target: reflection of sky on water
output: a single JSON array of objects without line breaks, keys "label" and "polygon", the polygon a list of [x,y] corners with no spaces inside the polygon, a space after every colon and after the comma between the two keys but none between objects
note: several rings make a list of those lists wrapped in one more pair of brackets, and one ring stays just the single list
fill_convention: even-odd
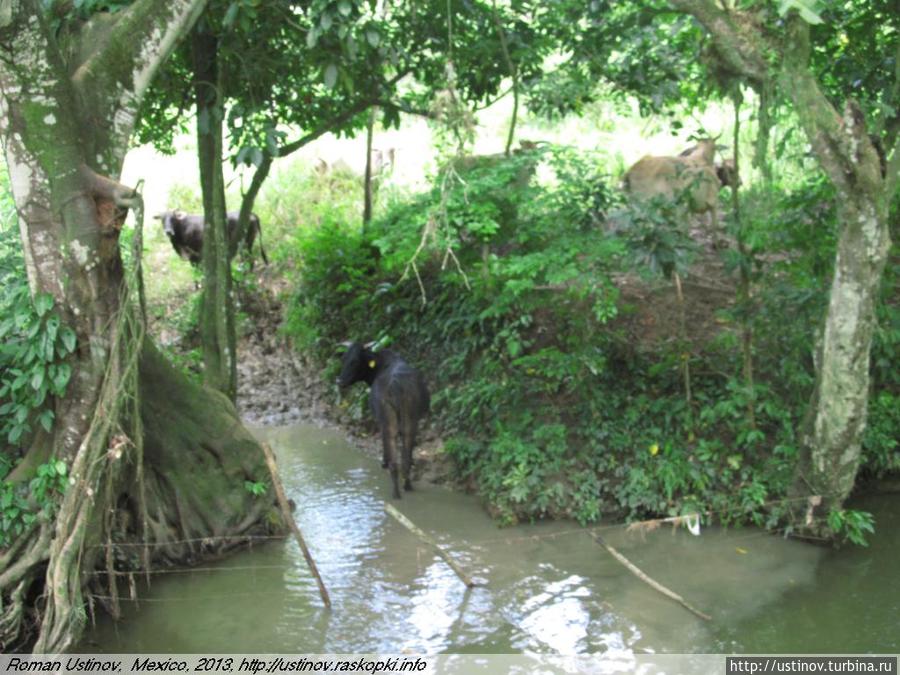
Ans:
[{"label": "reflection of sky on water", "polygon": [[563,580],[547,584],[544,591],[530,598],[522,605],[519,623],[526,632],[556,652],[567,654],[572,654],[585,649],[590,616],[581,598],[588,598],[591,592],[581,584],[583,579],[575,574]]}]

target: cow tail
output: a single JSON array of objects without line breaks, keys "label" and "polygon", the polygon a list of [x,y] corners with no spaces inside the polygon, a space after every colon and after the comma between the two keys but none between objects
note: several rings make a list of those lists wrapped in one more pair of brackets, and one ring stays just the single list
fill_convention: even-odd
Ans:
[{"label": "cow tail", "polygon": [[263,245],[261,228],[261,224],[259,219],[251,214],[251,221],[248,228],[245,242],[248,248],[248,252],[252,254],[251,250],[254,230],[255,229],[259,241],[259,245],[261,256],[265,265],[269,264]]},{"label": "cow tail", "polygon": [[269,264],[263,245],[262,234],[261,229],[261,225],[258,220],[256,226],[258,231],[257,233],[259,241],[260,253],[265,265]]}]

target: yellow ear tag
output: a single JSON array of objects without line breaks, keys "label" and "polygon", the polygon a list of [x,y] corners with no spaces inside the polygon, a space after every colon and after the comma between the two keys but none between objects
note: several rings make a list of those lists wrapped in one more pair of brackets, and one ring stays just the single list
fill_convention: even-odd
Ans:
[{"label": "yellow ear tag", "polygon": [[368,365],[369,365],[370,368],[374,369],[376,365],[376,361],[373,359],[374,360],[370,360]]}]

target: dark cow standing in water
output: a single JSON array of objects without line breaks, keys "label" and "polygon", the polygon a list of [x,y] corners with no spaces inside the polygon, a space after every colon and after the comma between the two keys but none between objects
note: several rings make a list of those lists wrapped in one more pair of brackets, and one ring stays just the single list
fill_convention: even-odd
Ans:
[{"label": "dark cow standing in water", "polygon": [[[402,458],[402,468],[405,490],[412,490],[410,475],[418,421],[428,413],[430,405],[430,395],[421,373],[392,350],[372,351],[369,345],[364,346],[358,343],[344,343],[347,350],[342,357],[342,369],[338,384],[343,388],[363,380],[371,387],[370,404],[382,435],[383,449],[382,467],[390,469],[394,498],[401,498],[398,473]],[[401,445],[398,449],[398,439]]]},{"label": "dark cow standing in water", "polygon": [[[188,214],[183,211],[166,211],[154,217],[162,221],[164,231],[179,256],[186,258],[194,265],[201,262],[205,222],[203,215]],[[251,251],[256,235],[260,236],[260,251],[263,262],[269,264],[262,243],[260,222],[256,214],[251,214],[245,239],[246,250]],[[229,242],[229,258],[233,258],[237,251],[238,245],[238,228],[239,212],[227,212],[226,228]]]}]

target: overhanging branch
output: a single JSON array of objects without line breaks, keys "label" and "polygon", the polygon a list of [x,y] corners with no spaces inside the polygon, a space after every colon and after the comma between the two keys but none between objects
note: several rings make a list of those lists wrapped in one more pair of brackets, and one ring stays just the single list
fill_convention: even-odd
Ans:
[{"label": "overhanging branch", "polygon": [[711,0],[670,0],[672,5],[676,10],[692,15],[712,36],[717,54],[727,68],[737,74],[747,79],[754,88],[761,89],[767,84],[771,76],[761,48],[766,44],[762,34],[744,25],[741,19],[751,22],[749,15],[740,14],[737,10],[725,11]]},{"label": "overhanging branch", "polygon": [[92,102],[92,114],[116,121],[114,132],[119,141],[127,141],[130,136],[139,103],[159,67],[194,24],[207,0],[137,0],[134,4],[111,18],[106,14],[105,25],[98,26],[99,17],[85,26],[81,33],[82,39],[89,39],[97,46],[75,70],[72,76],[72,83],[85,99]]}]

